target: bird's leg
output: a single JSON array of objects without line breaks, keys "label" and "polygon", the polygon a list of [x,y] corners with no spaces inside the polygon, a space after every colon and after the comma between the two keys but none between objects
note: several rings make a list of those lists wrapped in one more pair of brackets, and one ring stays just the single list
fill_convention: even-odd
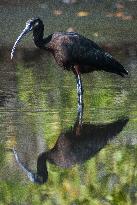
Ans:
[{"label": "bird's leg", "polygon": [[78,66],[75,67],[76,75],[77,87],[77,91],[78,95],[83,95],[83,90],[82,85],[81,74],[80,74]]},{"label": "bird's leg", "polygon": [[76,122],[75,123],[75,127],[74,125],[75,129],[74,128],[76,135],[76,136],[80,136],[81,132],[82,124],[83,112],[83,108],[84,108],[83,104],[79,107],[81,108],[78,108]]},{"label": "bird's leg", "polygon": [[74,72],[76,77],[77,89],[78,99],[78,103],[79,109],[83,109],[79,107],[83,106],[83,90],[81,76],[79,70],[79,66],[77,65],[75,66],[74,67]]},{"label": "bird's leg", "polygon": [[81,104],[81,109],[78,109],[77,114],[77,124],[81,126],[82,126],[83,110],[84,106],[85,105]]}]

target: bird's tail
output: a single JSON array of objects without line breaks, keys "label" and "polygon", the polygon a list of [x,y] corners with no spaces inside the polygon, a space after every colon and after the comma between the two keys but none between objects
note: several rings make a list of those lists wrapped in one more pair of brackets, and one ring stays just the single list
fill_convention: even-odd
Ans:
[{"label": "bird's tail", "polygon": [[126,75],[128,75],[128,71],[117,61],[113,58],[109,58],[108,60],[107,58],[106,65],[107,63],[105,71],[106,70],[108,72],[116,73],[117,74],[123,77]]}]

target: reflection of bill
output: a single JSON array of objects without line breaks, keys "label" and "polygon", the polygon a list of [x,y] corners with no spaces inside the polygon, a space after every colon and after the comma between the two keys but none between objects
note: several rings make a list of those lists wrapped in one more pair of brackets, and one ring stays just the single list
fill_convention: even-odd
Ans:
[{"label": "reflection of bill", "polygon": [[78,116],[76,121],[74,124],[73,128],[68,129],[61,133],[60,134],[53,148],[47,151],[42,153],[38,156],[37,163],[37,172],[33,173],[24,166],[20,161],[17,154],[16,150],[14,148],[14,154],[17,162],[22,169],[22,170],[26,172],[27,175],[30,180],[36,183],[42,184],[46,182],[48,178],[48,172],[46,162],[47,161],[60,167],[66,168],[70,168],[76,164],[81,164],[88,160],[96,154],[107,144],[109,140],[111,140],[119,134],[127,123],[128,122],[128,118],[123,118],[119,119],[116,121],[106,124],[99,124],[95,125],[90,123],[83,123],[82,125],[82,115],[79,111]]}]

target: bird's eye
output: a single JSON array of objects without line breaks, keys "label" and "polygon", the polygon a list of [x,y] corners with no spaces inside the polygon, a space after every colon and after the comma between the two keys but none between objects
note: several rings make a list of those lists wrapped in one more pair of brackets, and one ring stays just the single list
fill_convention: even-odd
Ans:
[{"label": "bird's eye", "polygon": [[33,24],[29,21],[26,22],[26,27],[31,27],[32,25]]},{"label": "bird's eye", "polygon": [[37,22],[35,22],[34,26],[38,26],[39,23]]}]

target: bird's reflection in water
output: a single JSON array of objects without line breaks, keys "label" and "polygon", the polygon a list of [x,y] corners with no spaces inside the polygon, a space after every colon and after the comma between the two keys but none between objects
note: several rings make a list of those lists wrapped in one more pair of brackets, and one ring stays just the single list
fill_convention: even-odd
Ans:
[{"label": "bird's reflection in water", "polygon": [[97,124],[97,125],[89,123],[82,123],[82,109],[79,109],[77,118],[75,123],[74,124],[73,128],[71,128],[61,133],[58,138],[53,148],[47,151],[42,153],[38,156],[37,163],[37,171],[36,173],[32,173],[32,172],[22,165],[18,158],[18,156],[16,151],[14,148],[14,153],[16,160],[24,171],[26,172],[30,180],[36,183],[42,184],[46,182],[48,179],[48,172],[46,163],[47,161],[60,167],[66,168],[70,168],[76,164],[81,164],[88,160],[100,151],[108,142],[108,141],[112,139],[120,133],[128,121],[128,117],[119,119],[116,121],[106,124]]}]

